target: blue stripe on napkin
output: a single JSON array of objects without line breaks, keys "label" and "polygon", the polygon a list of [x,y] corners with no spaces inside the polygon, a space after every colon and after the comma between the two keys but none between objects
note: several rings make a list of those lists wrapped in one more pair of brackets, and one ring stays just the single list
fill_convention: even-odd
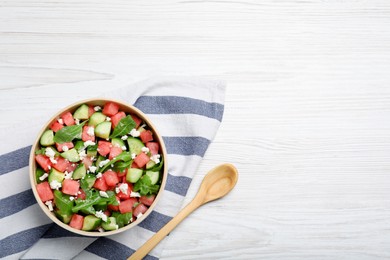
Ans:
[{"label": "blue stripe on napkin", "polygon": [[139,224],[139,226],[149,230],[153,232],[157,232],[158,231],[167,223],[173,218],[160,213],[159,213],[155,211],[152,211],[146,219]]},{"label": "blue stripe on napkin", "polygon": [[195,136],[196,137],[163,137],[164,142],[166,146],[167,151],[169,154],[188,155],[197,155],[203,157],[211,141],[203,137],[199,137]]},{"label": "blue stripe on napkin", "polygon": [[[103,237],[101,237],[89,245],[85,250],[89,252],[104,258],[109,259],[113,259],[117,260],[121,259],[125,259],[135,252],[135,250],[128,247],[111,239]],[[147,260],[157,260],[158,258],[148,255],[142,259]]]},{"label": "blue stripe on napkin", "polygon": [[191,178],[184,176],[175,176],[168,173],[168,176],[166,184],[165,189],[166,190],[170,191],[182,196],[185,196],[187,192],[189,187],[192,180]]},{"label": "blue stripe on napkin", "polygon": [[28,166],[29,162],[29,154],[32,146],[30,145],[2,155],[0,155],[0,175]]},{"label": "blue stripe on napkin", "polygon": [[145,113],[148,114],[196,114],[216,119],[216,120],[221,121],[222,119],[224,107],[222,104],[209,102],[197,99],[187,97],[175,96],[140,96],[134,104],[134,105]]},{"label": "blue stripe on napkin", "polygon": [[48,224],[29,229],[19,232],[0,240],[0,258],[20,252],[27,249],[33,245],[46,231],[52,224]]},{"label": "blue stripe on napkin", "polygon": [[36,203],[36,200],[33,194],[32,189],[28,189],[28,190],[13,195],[0,200],[0,219],[18,212]]}]

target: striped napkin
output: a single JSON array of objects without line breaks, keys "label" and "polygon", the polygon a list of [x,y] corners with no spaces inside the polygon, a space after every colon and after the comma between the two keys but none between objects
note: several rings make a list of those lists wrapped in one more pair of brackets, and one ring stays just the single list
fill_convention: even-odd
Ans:
[{"label": "striped napkin", "polygon": [[[28,159],[32,143],[41,127],[51,115],[62,107],[44,111],[42,117],[28,122],[30,128],[16,127],[10,127],[6,129],[1,129],[0,166],[0,258],[15,259],[126,259],[139,247],[161,228],[179,211],[192,179],[201,160],[214,137],[222,119],[224,107],[224,95],[225,87],[223,83],[217,81],[195,78],[161,78],[141,82],[106,93],[101,93],[99,97],[109,97],[119,99],[134,105],[148,115],[163,137],[168,153],[168,178],[163,195],[152,213],[139,225],[129,230],[113,236],[98,238],[84,237],[76,235],[61,228],[52,222],[40,209],[34,198],[29,182],[28,171]],[[159,244],[145,259],[158,259],[162,252],[163,244]]]}]

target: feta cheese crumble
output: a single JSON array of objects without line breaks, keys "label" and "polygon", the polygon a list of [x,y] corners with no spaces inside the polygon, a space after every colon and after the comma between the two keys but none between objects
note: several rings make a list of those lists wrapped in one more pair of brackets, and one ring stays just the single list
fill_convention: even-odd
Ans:
[{"label": "feta cheese crumble", "polygon": [[123,140],[127,140],[129,138],[127,137],[129,136],[125,135],[120,138]]},{"label": "feta cheese crumble", "polygon": [[131,154],[132,159],[135,159],[137,155],[134,153]]},{"label": "feta cheese crumble", "polygon": [[85,142],[84,143],[84,147],[92,146],[96,144],[95,142],[89,140]]},{"label": "feta cheese crumble", "polygon": [[51,200],[47,201],[46,200],[45,205],[48,207],[49,211],[53,211],[53,205]]},{"label": "feta cheese crumble", "polygon": [[49,175],[48,173],[44,173],[43,175],[39,177],[39,180],[42,181],[46,179]]},{"label": "feta cheese crumble", "polygon": [[89,169],[90,172],[95,173],[95,172],[97,168],[96,166],[90,166]]},{"label": "feta cheese crumble", "polygon": [[80,123],[80,121],[77,117],[75,120],[76,125],[79,125]]},{"label": "feta cheese crumble", "polygon": [[63,119],[60,118],[56,120],[59,122],[57,123],[64,124]]},{"label": "feta cheese crumble", "polygon": [[82,160],[87,156],[85,150],[83,150],[79,152],[80,161],[81,160]]},{"label": "feta cheese crumble", "polygon": [[70,196],[69,199],[71,201],[73,201],[75,198],[76,197]]},{"label": "feta cheese crumble", "polygon": [[102,210],[98,211],[96,211],[95,216],[99,218],[101,218],[105,223],[107,220],[107,215],[104,214]]},{"label": "feta cheese crumble", "polygon": [[140,132],[138,131],[134,128],[130,131],[130,133],[129,134],[134,137],[139,137],[140,136]]},{"label": "feta cheese crumble", "polygon": [[121,149],[124,151],[127,149],[126,146],[122,146]]},{"label": "feta cheese crumble", "polygon": [[106,117],[106,121],[111,121],[111,118],[110,117]]},{"label": "feta cheese crumble", "polygon": [[[123,183],[118,186],[119,191],[125,194],[127,194],[128,190],[128,185],[127,183]],[[117,193],[119,193],[118,191]]]},{"label": "feta cheese crumble", "polygon": [[95,106],[94,109],[94,111],[99,111],[103,109],[99,106]]},{"label": "feta cheese crumble", "polygon": [[154,161],[157,165],[160,161],[160,154],[155,154],[157,155],[152,155],[150,158],[150,160]]},{"label": "feta cheese crumble", "polygon": [[55,154],[55,152],[52,148],[48,147],[45,149],[45,155],[49,157],[50,158],[54,158]]},{"label": "feta cheese crumble", "polygon": [[148,147],[142,147],[141,150],[143,152],[146,154],[147,153],[150,151]]},{"label": "feta cheese crumble", "polygon": [[109,198],[109,195],[104,191],[99,191],[99,195],[102,197],[107,198]]},{"label": "feta cheese crumble", "polygon": [[143,216],[143,213],[139,213],[136,217],[137,217],[137,219]]},{"label": "feta cheese crumble", "polygon": [[131,197],[141,197],[140,193],[139,192],[135,192],[131,191],[130,196]]},{"label": "feta cheese crumble", "polygon": [[62,148],[63,151],[65,152],[69,150],[68,146],[64,145]]},{"label": "feta cheese crumble", "polygon": [[100,171],[97,175],[96,173],[96,178],[101,178],[102,177],[102,173]]},{"label": "feta cheese crumble", "polygon": [[111,161],[109,159],[105,159],[107,160],[102,161],[99,163],[99,167],[102,167],[109,163]]},{"label": "feta cheese crumble", "polygon": [[65,174],[64,179],[71,179],[72,177],[73,172],[69,172],[69,174],[66,170],[64,173]]},{"label": "feta cheese crumble", "polygon": [[87,132],[88,135],[91,136],[95,136],[94,131],[94,127],[88,127]]},{"label": "feta cheese crumble", "polygon": [[53,157],[49,157],[50,160],[52,164],[57,164],[57,159],[56,161]]},{"label": "feta cheese crumble", "polygon": [[62,187],[62,184],[56,180],[54,180],[50,182],[50,185],[51,189],[57,189],[57,190]]}]

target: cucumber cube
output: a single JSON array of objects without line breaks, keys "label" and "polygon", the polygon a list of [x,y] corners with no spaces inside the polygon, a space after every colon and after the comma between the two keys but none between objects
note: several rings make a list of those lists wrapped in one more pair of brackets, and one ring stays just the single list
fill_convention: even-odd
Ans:
[{"label": "cucumber cube", "polygon": [[134,153],[137,155],[141,153],[144,146],[143,142],[140,139],[132,137],[129,137],[127,140],[129,148],[129,150],[131,154]]},{"label": "cucumber cube", "polygon": [[95,126],[105,121],[106,120],[106,116],[102,113],[100,112],[96,112],[92,114],[89,120],[88,125],[91,126]]},{"label": "cucumber cube", "polygon": [[149,177],[151,181],[152,186],[153,185],[157,183],[159,179],[159,172],[151,171],[146,171],[146,175],[149,176]]},{"label": "cucumber cube", "polygon": [[76,162],[80,161],[80,158],[78,153],[76,149],[74,148],[71,149],[65,152],[61,153],[61,156],[71,162]]},{"label": "cucumber cube", "polygon": [[105,121],[103,122],[98,124],[95,128],[95,135],[98,137],[106,139],[109,138],[111,130],[111,122]]},{"label": "cucumber cube", "polygon": [[56,209],[55,214],[59,220],[60,219],[63,223],[67,224],[70,223],[71,219],[73,214],[69,213],[64,213],[59,210],[57,210]]},{"label": "cucumber cube", "polygon": [[74,112],[73,117],[76,119],[88,119],[89,117],[88,118],[89,112],[89,107],[85,104],[82,105]]},{"label": "cucumber cube", "polygon": [[108,222],[102,222],[102,227],[107,231],[115,230],[118,229],[118,225],[116,223],[116,218],[114,217],[109,217],[107,221]]},{"label": "cucumber cube", "polygon": [[40,139],[40,144],[43,146],[49,146],[54,144],[54,132],[51,130],[46,130],[42,135]]},{"label": "cucumber cube", "polygon": [[87,231],[93,230],[100,226],[101,222],[102,222],[101,219],[96,217],[97,216],[91,215],[89,215],[84,218],[82,230]]},{"label": "cucumber cube", "polygon": [[86,173],[86,169],[83,163],[81,163],[81,164],[77,166],[77,167],[74,171],[72,175],[72,178],[76,180],[80,179],[84,177],[85,177]]},{"label": "cucumber cube", "polygon": [[142,169],[133,168],[129,168],[127,173],[126,176],[126,181],[130,182],[131,183],[135,183],[139,180],[142,175],[143,171]]},{"label": "cucumber cube", "polygon": [[153,161],[151,160],[146,164],[146,168],[147,170],[152,168],[157,164]]},{"label": "cucumber cube", "polygon": [[121,147],[126,147],[124,141],[119,138],[112,138],[112,139],[111,143],[114,148],[115,146],[118,147],[123,148]]},{"label": "cucumber cube", "polygon": [[51,168],[48,178],[48,182],[50,183],[55,180],[59,183],[62,183],[63,179],[64,181],[65,174],[59,171],[54,168]]}]

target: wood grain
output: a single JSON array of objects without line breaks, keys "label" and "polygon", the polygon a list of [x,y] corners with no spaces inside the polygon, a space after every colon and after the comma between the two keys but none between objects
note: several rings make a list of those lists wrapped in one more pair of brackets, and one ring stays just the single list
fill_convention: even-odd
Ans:
[{"label": "wood grain", "polygon": [[186,219],[167,239],[162,259],[390,259],[390,87],[390,2],[383,0],[368,1],[362,0],[349,1],[335,0],[233,1],[229,0],[193,1],[62,1],[2,0],[0,6],[0,130],[11,124],[26,125],[26,118],[39,116],[42,110],[64,106],[80,98],[88,98],[96,91],[119,87],[144,78],[161,75],[199,75],[224,79],[228,85],[224,118],[221,128],[200,166],[188,194],[187,203],[194,195],[205,173],[219,163],[230,162],[237,166],[240,176],[235,190],[224,199],[205,205]]}]

